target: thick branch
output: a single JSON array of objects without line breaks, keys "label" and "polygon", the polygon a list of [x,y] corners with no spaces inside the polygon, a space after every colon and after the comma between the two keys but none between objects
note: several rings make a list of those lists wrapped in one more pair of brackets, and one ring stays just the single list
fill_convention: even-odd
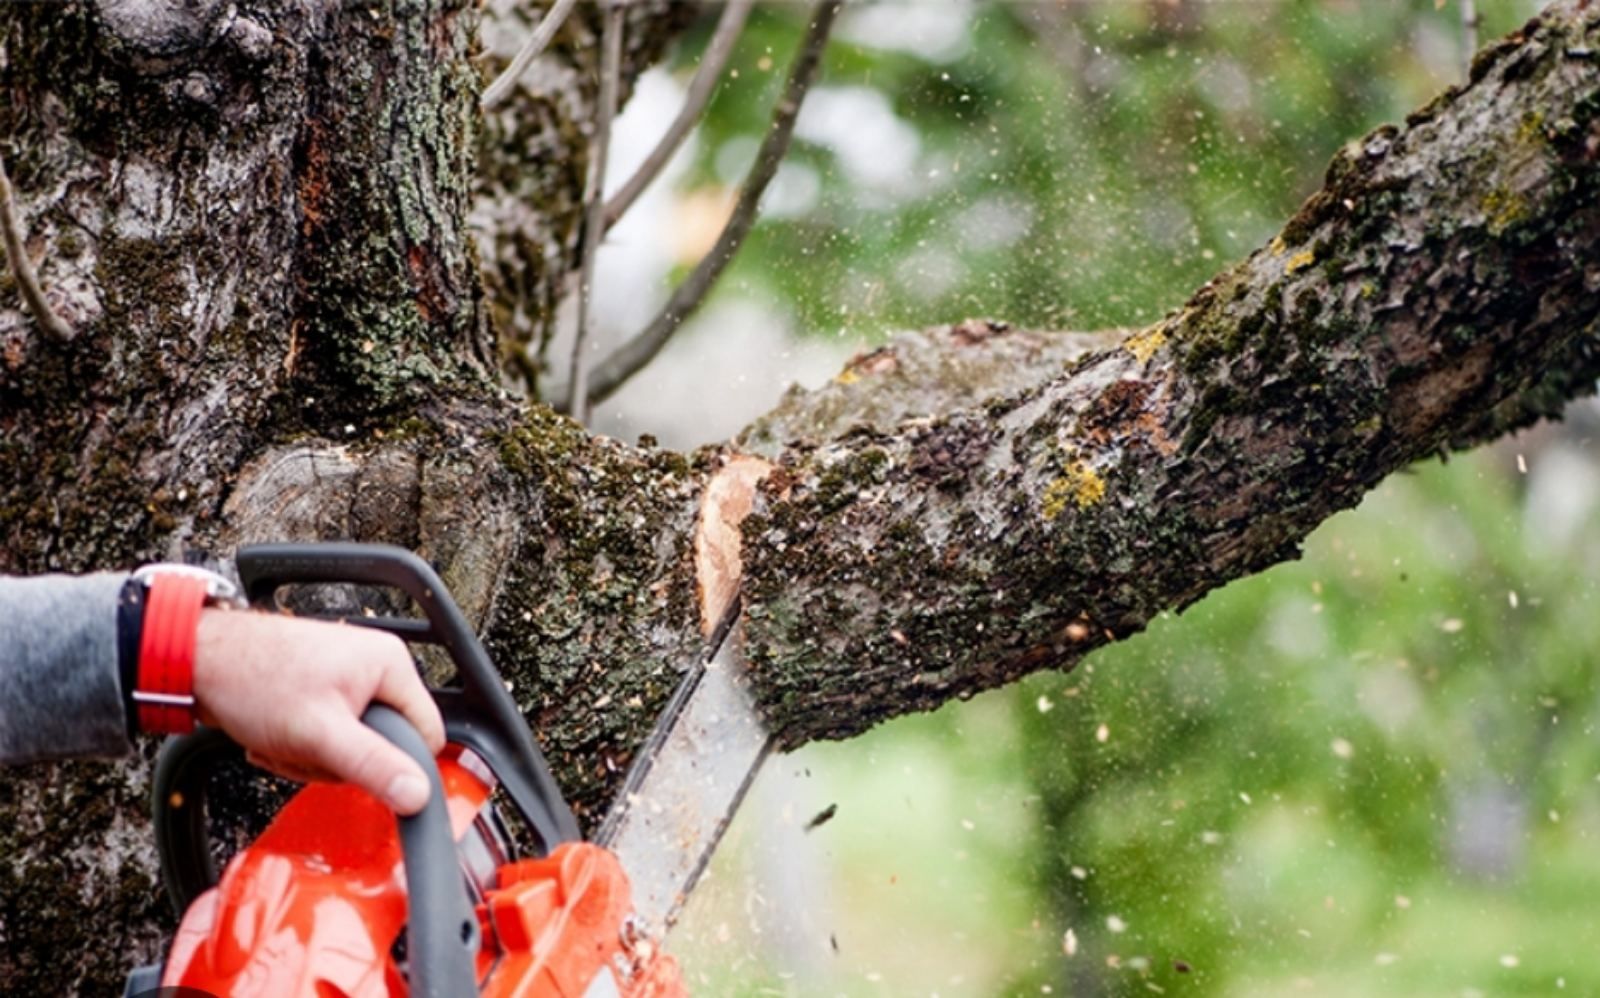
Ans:
[{"label": "thick branch", "polygon": [[[1088,649],[1140,630],[1157,611],[1187,605],[1217,585],[1296,555],[1299,541],[1329,514],[1353,504],[1388,473],[1450,444],[1549,410],[1551,393],[1588,390],[1596,373],[1590,345],[1600,323],[1600,80],[1594,58],[1600,13],[1569,3],[1479,57],[1472,84],[1411,117],[1406,128],[1383,127],[1338,154],[1324,186],[1271,244],[1208,284],[1180,310],[1113,349],[1079,358],[1066,373],[1020,395],[892,427],[868,426],[829,442],[795,442],[783,455],[745,529],[747,634],[766,704],[785,743],[856,733],[879,718],[1003,683],[1036,668],[1072,666]],[[870,381],[870,364],[850,369]]]},{"label": "thick branch", "polygon": [[896,335],[887,345],[853,357],[830,383],[810,392],[792,386],[776,407],[740,433],[738,446],[773,458],[780,454],[786,442],[801,439],[828,440],[867,426],[887,434],[907,420],[926,420],[964,409],[989,398],[1013,396],[1052,379],[1085,355],[1118,345],[1132,330],[1111,330],[1089,333],[1016,330],[1004,321],[970,318],[954,325]]}]

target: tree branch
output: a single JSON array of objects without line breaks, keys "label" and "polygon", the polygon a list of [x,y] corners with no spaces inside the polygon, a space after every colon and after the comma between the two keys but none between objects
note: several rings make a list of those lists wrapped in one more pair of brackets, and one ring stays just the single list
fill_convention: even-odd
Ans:
[{"label": "tree branch", "polygon": [[899,334],[884,346],[853,357],[830,383],[808,392],[792,386],[775,408],[747,427],[736,440],[740,448],[772,458],[778,458],[787,442],[798,440],[829,440],[866,427],[887,434],[905,421],[934,419],[964,409],[983,399],[1013,396],[1045,383],[1084,356],[1114,347],[1133,331],[1116,329],[1090,333],[1017,330],[1001,320],[969,319],[953,325]]},{"label": "tree branch", "polygon": [[685,320],[694,313],[736,253],[754,223],[761,198],[786,153],[804,97],[816,75],[840,1],[822,0],[813,11],[810,24],[792,65],[785,91],[775,108],[773,119],[730,217],[714,246],[678,288],[655,319],[642,331],[611,354],[595,369],[589,391],[591,401],[604,401],[658,354]]},{"label": "tree branch", "polygon": [[1475,0],[1460,0],[1460,24],[1463,59],[1463,79],[1470,79],[1472,62],[1478,49],[1478,28],[1481,20],[1476,8]]},{"label": "tree branch", "polygon": [[753,0],[728,0],[690,85],[682,107],[656,145],[634,173],[605,205],[605,225],[608,230],[621,218],[666,165],[699,120],[714,93],[724,68],[748,16]]},{"label": "tree branch", "polygon": [[480,99],[480,108],[485,110],[492,109],[505,99],[532,61],[545,49],[564,23],[577,0],[556,0],[506,68],[484,91]]},{"label": "tree branch", "polygon": [[[1600,11],[1558,3],[1530,28],[1479,55],[1470,86],[1344,149],[1330,166],[1326,182],[1271,244],[1206,285],[1181,309],[1114,348],[1079,357],[1066,372],[1022,393],[891,426],[866,425],[831,440],[803,435],[786,449],[744,529],[747,650],[774,727],[786,744],[853,734],[888,715],[936,705],[1047,667],[1069,667],[1095,646],[1138,632],[1156,612],[1186,606],[1222,583],[1297,555],[1299,541],[1329,514],[1352,505],[1387,474],[1442,448],[1550,411],[1552,394],[1591,391],[1598,368],[1590,345],[1600,328],[1600,80],[1592,54],[1600,37]],[[870,363],[852,367],[864,393],[877,389]]]},{"label": "tree branch", "polygon": [[[507,381],[535,394],[558,366],[564,378],[567,357],[548,358],[560,300],[571,294],[575,269],[581,260],[589,162],[598,97],[598,69],[602,45],[566,45],[538,60],[548,71],[526,74],[508,99],[481,117],[474,179],[474,202],[469,221],[477,237],[487,309],[499,334],[503,371]],[[694,19],[698,9],[694,4],[631,3],[628,11],[619,95],[621,102],[641,74],[659,61]],[[521,42],[519,37],[502,57],[507,62]],[[503,37],[500,31],[485,31],[486,39]],[[486,13],[502,5],[490,4]]]},{"label": "tree branch", "polygon": [[604,234],[604,184],[617,101],[625,10],[622,0],[605,0],[599,95],[596,119],[596,132],[586,198],[577,321],[569,369],[571,411],[579,421],[586,423],[589,415],[588,366],[585,350],[592,322],[593,287],[599,246]]},{"label": "tree branch", "polygon": [[21,225],[16,215],[12,189],[2,158],[0,158],[0,230],[14,277],[24,302],[41,328],[56,341],[63,344],[71,342],[75,334],[71,327],[54,312],[45,296],[26,251],[25,240]]}]

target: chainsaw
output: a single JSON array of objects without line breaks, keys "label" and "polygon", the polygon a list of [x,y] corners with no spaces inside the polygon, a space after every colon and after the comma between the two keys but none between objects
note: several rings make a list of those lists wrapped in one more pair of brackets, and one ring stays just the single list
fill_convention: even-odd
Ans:
[{"label": "chainsaw", "polygon": [[[416,761],[430,780],[431,794],[423,812],[399,819],[372,796],[351,785],[310,784],[295,793],[260,835],[217,874],[206,816],[206,786],[219,768],[243,760],[243,751],[220,731],[206,728],[167,742],[156,764],[151,805],[163,886],[182,918],[163,963],[133,970],[124,997],[173,994],[276,998],[466,998],[676,998],[685,994],[677,964],[658,947],[768,750],[768,739],[741,679],[732,608],[704,658],[690,665],[592,843],[583,841],[575,818],[487,652],[431,567],[411,551],[381,544],[257,544],[238,551],[236,569],[250,603],[277,609],[279,592],[288,586],[343,584],[397,588],[422,609],[422,618],[358,615],[334,618],[444,649],[453,664],[457,682],[430,690],[444,718],[447,746],[436,758],[400,713],[374,703],[362,720]],[[511,834],[507,817],[526,834]]]}]

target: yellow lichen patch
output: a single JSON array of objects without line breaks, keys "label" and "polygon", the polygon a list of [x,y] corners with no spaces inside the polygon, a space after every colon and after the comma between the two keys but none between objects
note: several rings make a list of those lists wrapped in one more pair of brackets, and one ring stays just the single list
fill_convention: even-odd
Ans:
[{"label": "yellow lichen patch", "polygon": [[1046,487],[1041,504],[1041,512],[1045,519],[1053,520],[1065,511],[1069,502],[1075,503],[1081,511],[1099,503],[1104,497],[1106,486],[1104,479],[1084,462],[1075,460],[1065,471],[1062,476],[1051,481]]},{"label": "yellow lichen patch", "polygon": [[1167,341],[1166,333],[1159,325],[1148,330],[1129,337],[1123,341],[1123,346],[1142,364],[1146,363]]},{"label": "yellow lichen patch", "polygon": [[846,367],[832,380],[837,384],[844,385],[853,384],[860,380],[860,375],[854,368]]},{"label": "yellow lichen patch", "polygon": [[1314,250],[1308,249],[1291,256],[1285,266],[1285,275],[1293,274],[1312,265],[1315,260]]},{"label": "yellow lichen patch", "polygon": [[1497,236],[1526,216],[1528,212],[1528,207],[1525,199],[1503,186],[1498,186],[1485,196],[1482,203],[1489,232]]},{"label": "yellow lichen patch", "polygon": [[1277,255],[1286,251],[1287,246],[1281,234],[1274,237],[1270,243],[1268,248],[1270,253]]},{"label": "yellow lichen patch", "polygon": [[1519,123],[1517,131],[1517,139],[1526,144],[1531,144],[1543,141],[1546,137],[1544,126],[1545,122],[1545,116],[1541,111],[1533,110],[1524,114]]},{"label": "yellow lichen patch", "polygon": [[1041,510],[1043,517],[1047,520],[1054,520],[1066,509],[1071,493],[1071,486],[1063,477],[1050,481],[1043,495]]}]

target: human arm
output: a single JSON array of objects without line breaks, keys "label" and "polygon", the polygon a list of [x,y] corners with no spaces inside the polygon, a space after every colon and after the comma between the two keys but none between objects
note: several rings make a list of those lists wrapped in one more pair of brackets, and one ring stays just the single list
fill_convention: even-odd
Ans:
[{"label": "human arm", "polygon": [[130,748],[118,665],[117,602],[127,576],[123,573],[99,573],[83,576],[49,575],[28,578],[0,577],[0,717],[0,764],[12,765],[54,758],[117,755]]},{"label": "human arm", "polygon": [[[259,765],[295,779],[342,779],[359,784],[402,813],[415,813],[427,799],[426,782],[414,763],[359,722],[359,715],[374,699],[395,707],[412,722],[433,751],[443,748],[443,724],[402,642],[389,635],[352,626],[210,607],[201,612],[196,638],[193,684],[198,719],[227,731]],[[122,753],[128,749],[127,693],[119,669],[117,607],[127,576],[118,572],[83,576],[0,577],[0,617],[7,625],[0,640],[0,764]]]}]

